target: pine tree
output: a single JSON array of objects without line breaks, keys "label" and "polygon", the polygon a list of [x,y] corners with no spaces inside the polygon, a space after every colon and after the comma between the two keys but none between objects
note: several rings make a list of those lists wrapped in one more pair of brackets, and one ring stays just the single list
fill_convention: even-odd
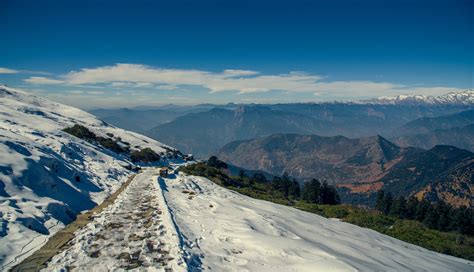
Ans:
[{"label": "pine tree", "polygon": [[290,179],[288,174],[285,172],[282,177],[281,180],[280,190],[282,194],[286,197],[288,197],[290,194],[290,188],[292,187],[292,183]]},{"label": "pine tree", "polygon": [[240,169],[239,172],[238,176],[239,176],[241,180],[242,178],[242,180],[246,178],[247,176],[245,172],[244,173],[243,169]]},{"label": "pine tree", "polygon": [[382,212],[384,210],[384,206],[385,192],[384,190],[379,190],[377,193],[376,199],[376,203],[375,207],[377,210]]},{"label": "pine tree", "polygon": [[256,173],[252,176],[252,180],[256,183],[266,183],[268,182],[265,176],[261,173]]},{"label": "pine tree", "polygon": [[304,183],[302,191],[302,199],[305,201],[309,203],[314,203],[318,204],[322,203],[321,198],[321,183],[316,179],[312,179],[311,181]]},{"label": "pine tree", "polygon": [[393,202],[390,208],[390,210],[389,214],[397,216],[401,218],[405,218],[407,208],[406,207],[406,201],[404,197],[397,197]]},{"label": "pine tree", "polygon": [[437,229],[444,231],[448,230],[451,219],[452,213],[450,206],[449,206],[443,202],[439,202],[437,206],[438,206],[438,216]]},{"label": "pine tree", "polygon": [[436,208],[432,208],[427,211],[425,216],[423,220],[423,222],[427,227],[431,228],[436,229],[438,225],[438,218],[439,212],[437,208],[435,207]]},{"label": "pine tree", "polygon": [[386,215],[389,214],[392,206],[393,200],[393,198],[390,192],[386,193],[385,191],[381,190],[379,190],[377,194],[376,207],[376,209],[380,211],[384,214]]},{"label": "pine tree", "polygon": [[430,209],[431,208],[431,204],[425,200],[421,200],[423,201],[419,201],[416,208],[414,219],[420,221],[424,221],[425,217],[426,217],[427,213]]},{"label": "pine tree", "polygon": [[414,219],[415,217],[417,206],[419,202],[414,196],[411,196],[407,201],[407,209],[405,214],[405,218],[410,219]]},{"label": "pine tree", "polygon": [[295,179],[293,179],[292,183],[291,192],[290,194],[292,195],[294,199],[299,199],[301,196],[301,189],[299,184],[297,180]]},{"label": "pine tree", "polygon": [[321,187],[321,195],[322,203],[332,205],[339,204],[340,202],[339,196],[335,188],[336,187],[330,186],[325,182],[323,182],[323,184]]}]

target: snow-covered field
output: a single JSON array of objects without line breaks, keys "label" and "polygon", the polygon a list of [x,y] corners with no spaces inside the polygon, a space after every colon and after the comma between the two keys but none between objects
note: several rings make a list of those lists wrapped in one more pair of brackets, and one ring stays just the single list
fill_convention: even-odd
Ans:
[{"label": "snow-covered field", "polygon": [[187,176],[180,174],[174,178],[160,180],[166,201],[177,226],[177,231],[183,239],[184,251],[190,264],[198,270],[229,271],[443,271],[474,271],[474,263],[469,261],[437,253],[409,244],[374,231],[338,221],[328,219],[292,208],[250,198],[223,188],[202,177]]},{"label": "snow-covered field", "polygon": [[31,253],[45,243],[50,235],[56,232],[72,220],[77,213],[91,208],[101,202],[124,182],[131,173],[122,166],[130,164],[126,157],[118,155],[99,146],[84,141],[61,131],[75,124],[84,125],[101,137],[111,132],[115,138],[120,137],[122,141],[129,143],[133,150],[136,146],[141,148],[149,147],[158,152],[166,152],[162,144],[144,136],[108,125],[89,114],[78,109],[46,100],[27,93],[0,85],[0,271],[10,267]]},{"label": "snow-covered field", "polygon": [[204,270],[217,271],[429,271],[473,271],[473,262],[437,253],[394,239],[371,230],[268,202],[253,199],[225,189],[202,177],[188,176],[182,174],[172,175],[168,178],[158,178],[156,169],[148,169],[136,177],[114,204],[99,214],[83,230],[77,231],[70,248],[54,257],[45,271],[76,268],[80,271],[114,271],[135,268],[141,271],[200,271]]}]

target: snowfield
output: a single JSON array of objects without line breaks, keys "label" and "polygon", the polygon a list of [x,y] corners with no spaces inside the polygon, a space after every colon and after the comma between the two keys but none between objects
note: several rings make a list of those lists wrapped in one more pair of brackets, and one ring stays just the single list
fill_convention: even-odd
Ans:
[{"label": "snowfield", "polygon": [[123,167],[130,164],[127,158],[116,154],[99,146],[92,144],[65,133],[61,130],[76,124],[84,125],[101,137],[111,132],[115,138],[119,137],[133,148],[137,145],[141,148],[149,147],[159,153],[167,152],[163,144],[144,136],[108,125],[91,115],[78,109],[46,100],[27,93],[0,85],[0,270],[5,270],[26,257],[46,242],[48,237],[72,221],[77,213],[91,208],[101,202],[124,182],[131,173]]},{"label": "snowfield", "polygon": [[179,174],[177,177],[159,180],[166,202],[183,240],[183,250],[190,266],[197,270],[228,271],[441,271],[474,271],[474,263],[466,260],[433,252],[401,241],[368,229],[276,204],[247,197],[219,186],[205,178]]},{"label": "snowfield", "polygon": [[[250,198],[216,185],[206,178],[178,174],[165,178],[157,177],[158,170],[148,169],[140,173],[114,204],[95,217],[84,230],[77,231],[67,250],[55,256],[44,271],[57,271],[74,268],[80,271],[121,271],[132,268],[144,271],[315,271],[473,271],[473,262],[433,252],[392,238],[373,231],[292,208]],[[143,217],[149,210],[153,212]]]}]

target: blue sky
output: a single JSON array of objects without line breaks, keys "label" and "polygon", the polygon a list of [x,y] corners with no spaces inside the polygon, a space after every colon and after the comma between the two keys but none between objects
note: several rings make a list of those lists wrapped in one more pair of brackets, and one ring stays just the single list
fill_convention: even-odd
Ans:
[{"label": "blue sky", "polygon": [[169,103],[190,104],[209,102],[220,103],[233,102],[264,103],[308,101],[347,100],[405,93],[437,94],[473,87],[473,1],[449,0],[443,1],[405,0],[389,1],[123,1],[41,1],[1,0],[0,5],[0,82],[39,93],[52,99],[84,108],[165,104]]}]

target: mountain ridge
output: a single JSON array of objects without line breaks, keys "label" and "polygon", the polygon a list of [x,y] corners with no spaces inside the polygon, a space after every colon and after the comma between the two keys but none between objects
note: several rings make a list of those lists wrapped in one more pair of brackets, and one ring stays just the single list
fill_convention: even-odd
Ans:
[{"label": "mountain ridge", "polygon": [[376,98],[365,100],[359,101],[359,103],[380,104],[429,104],[433,105],[438,104],[449,104],[470,105],[474,105],[474,90],[470,89],[465,91],[457,92],[450,92],[446,94],[437,96],[415,95],[403,94],[396,96],[383,96]]},{"label": "mountain ridge", "polygon": [[[338,186],[341,191],[342,200],[348,203],[373,205],[376,191],[382,189],[389,191],[395,195],[401,195],[406,196],[415,195],[429,185],[437,186],[443,183],[445,189],[436,193],[436,197],[453,205],[473,205],[471,191],[474,187],[474,181],[469,172],[474,162],[474,153],[451,146],[440,145],[428,150],[410,147],[400,147],[380,136],[352,139],[343,136],[325,137],[315,135],[275,134],[271,136],[231,143],[225,146],[217,153],[218,157],[224,161],[246,169],[260,170],[277,175],[287,174],[305,181],[315,178],[327,181]],[[442,195],[451,190],[457,192],[448,198]],[[448,187],[449,180],[452,181]]]}]

